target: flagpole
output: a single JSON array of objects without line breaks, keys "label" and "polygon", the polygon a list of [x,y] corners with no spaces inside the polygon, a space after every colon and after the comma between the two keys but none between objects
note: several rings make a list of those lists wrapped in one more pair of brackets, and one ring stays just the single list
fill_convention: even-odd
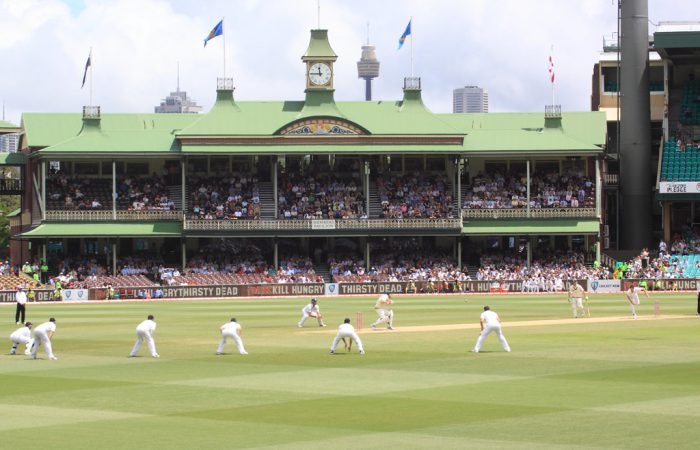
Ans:
[{"label": "flagpole", "polygon": [[93,104],[93,72],[92,53],[92,47],[90,47],[89,57],[90,63],[90,98],[89,105],[92,106]]},{"label": "flagpole", "polygon": [[550,51],[550,65],[552,72],[551,77],[551,87],[552,105],[555,105],[555,75],[553,59],[553,51],[554,47],[552,43]]},{"label": "flagpole", "polygon": [[223,17],[222,20],[222,25],[223,45],[223,77],[226,78],[226,45],[225,47],[226,42],[225,25],[225,17]]},{"label": "flagpole", "polygon": [[413,50],[413,33],[412,16],[411,16],[409,21],[411,29],[410,31],[411,43],[411,54],[410,58],[411,66],[411,77],[415,76],[414,75],[414,71]]}]

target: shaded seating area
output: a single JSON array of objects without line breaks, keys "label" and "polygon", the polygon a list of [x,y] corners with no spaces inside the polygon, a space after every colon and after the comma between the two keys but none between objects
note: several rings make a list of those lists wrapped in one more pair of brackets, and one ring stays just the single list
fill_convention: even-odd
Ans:
[{"label": "shaded seating area", "polygon": [[678,140],[669,140],[664,143],[661,172],[661,181],[689,181],[700,180],[700,150],[697,145],[683,143],[680,139]]}]

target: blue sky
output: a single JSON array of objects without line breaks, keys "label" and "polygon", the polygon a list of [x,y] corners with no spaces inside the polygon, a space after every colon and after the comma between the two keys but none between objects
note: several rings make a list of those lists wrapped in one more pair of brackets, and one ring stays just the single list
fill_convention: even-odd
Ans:
[{"label": "blue sky", "polygon": [[[150,112],[176,85],[176,65],[180,62],[182,87],[207,111],[215,97],[215,79],[223,74],[223,39],[217,38],[204,48],[201,41],[220,18],[226,16],[226,57],[228,72],[235,80],[237,100],[292,100],[304,97],[304,67],[300,59],[308,44],[309,30],[317,24],[317,0],[0,0],[0,100],[6,104],[7,119],[19,124],[21,112],[77,112],[90,101],[88,89],[79,89],[88,48],[93,47],[93,96],[104,112]],[[466,85],[478,85],[489,89],[491,111],[540,111],[551,98],[546,62],[553,45],[557,76],[556,99],[566,111],[589,110],[592,69],[602,47],[603,38],[616,30],[616,0],[366,0],[321,0],[321,27],[329,29],[330,42],[339,57],[335,70],[336,100],[363,100],[363,82],[357,78],[356,63],[366,36],[366,23],[370,22],[370,35],[381,63],[381,73],[374,86],[374,99],[400,100],[403,77],[410,73],[410,43],[397,52],[397,42],[409,18],[413,16],[415,74],[422,77],[424,103],[435,112],[451,112],[452,89]],[[700,20],[700,11],[688,0],[649,0],[650,21]]]}]

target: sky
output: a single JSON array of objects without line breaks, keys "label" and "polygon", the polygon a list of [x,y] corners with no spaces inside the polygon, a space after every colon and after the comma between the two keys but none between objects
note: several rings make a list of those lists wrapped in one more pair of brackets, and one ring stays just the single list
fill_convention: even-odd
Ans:
[{"label": "sky", "polygon": [[[91,101],[105,112],[150,112],[177,85],[177,62],[180,66],[180,87],[208,112],[215,99],[216,78],[223,76],[225,54],[226,76],[234,78],[236,101],[304,100],[305,67],[300,59],[309,44],[309,30],[319,26],[318,0],[0,0],[0,102],[5,104],[5,119],[19,125],[23,112],[78,112]],[[435,113],[452,112],[452,89],[474,84],[489,90],[491,112],[543,111],[543,106],[552,102],[552,89],[547,74],[549,54],[553,56],[556,71],[555,100],[565,112],[590,110],[591,76],[605,37],[611,38],[617,29],[615,0],[320,0],[320,27],[328,30],[331,45],[339,57],[334,69],[336,101],[364,100],[364,81],[357,78],[356,64],[368,35],[381,62],[380,77],[374,81],[373,100],[401,100],[404,77],[411,75],[411,44],[413,48],[413,75],[421,77],[424,103]],[[649,0],[650,35],[659,21],[700,20],[700,11],[692,0]],[[203,46],[204,38],[223,16],[226,33]],[[92,90],[89,82],[81,89],[83,70],[92,47]],[[397,43],[411,16],[413,35],[399,51]]]}]

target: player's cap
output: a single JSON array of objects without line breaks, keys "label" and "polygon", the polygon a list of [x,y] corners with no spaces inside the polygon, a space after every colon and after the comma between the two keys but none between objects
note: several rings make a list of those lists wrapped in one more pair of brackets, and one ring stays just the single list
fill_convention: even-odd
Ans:
[{"label": "player's cap", "polygon": [[230,322],[237,322],[236,318],[232,318],[231,317]]},{"label": "player's cap", "polygon": [[317,303],[317,300],[314,298],[312,298],[311,301],[313,303]]},{"label": "player's cap", "polygon": [[50,322],[54,322],[54,323],[56,322],[55,318],[51,317],[49,320]]},{"label": "player's cap", "polygon": [[346,318],[344,319],[344,323],[350,324],[349,323],[351,322],[350,318]]},{"label": "player's cap", "polygon": [[154,316],[152,315],[148,315],[147,318],[149,320],[153,320],[154,318]]},{"label": "player's cap", "polygon": [[25,321],[25,326],[27,327],[32,326],[32,322],[28,321],[26,323]]},{"label": "player's cap", "polygon": [[488,306],[484,306],[484,311],[486,311],[490,310],[490,307]]}]

